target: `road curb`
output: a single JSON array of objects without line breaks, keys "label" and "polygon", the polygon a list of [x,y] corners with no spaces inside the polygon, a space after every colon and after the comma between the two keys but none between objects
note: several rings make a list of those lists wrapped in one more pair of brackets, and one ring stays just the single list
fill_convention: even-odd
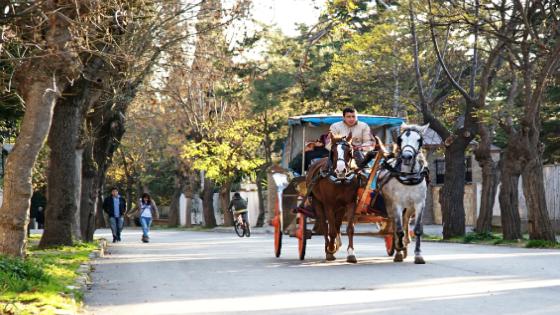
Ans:
[{"label": "road curb", "polygon": [[104,257],[107,247],[107,243],[106,239],[101,239],[97,240],[98,248],[89,254],[89,259],[87,262],[80,265],[77,270],[78,276],[74,282],[74,285],[67,287],[71,289],[76,289],[83,294],[90,289],[93,283],[91,279],[91,274],[94,270],[93,261],[98,258]]}]

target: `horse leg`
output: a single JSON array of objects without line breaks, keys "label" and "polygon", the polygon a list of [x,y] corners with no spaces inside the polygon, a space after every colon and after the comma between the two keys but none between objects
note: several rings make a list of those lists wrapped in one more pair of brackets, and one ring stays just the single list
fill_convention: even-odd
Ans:
[{"label": "horse leg", "polygon": [[407,259],[408,246],[410,243],[410,235],[409,231],[410,227],[410,219],[413,213],[413,209],[407,208],[403,210],[403,234],[404,232],[403,242],[404,246],[403,251],[403,259]]},{"label": "horse leg", "polygon": [[425,264],[425,260],[423,258],[421,254],[421,237],[423,233],[423,228],[422,217],[424,208],[425,208],[423,203],[421,204],[416,205],[416,216],[414,229],[415,237],[416,235],[415,254],[414,263],[417,264]]},{"label": "horse leg", "polygon": [[404,235],[402,220],[402,216],[403,208],[399,205],[395,207],[394,217],[395,235],[394,233],[395,243],[395,248],[397,252],[394,258],[394,262],[401,262],[405,259],[402,252],[404,247],[403,241]]},{"label": "horse leg", "polygon": [[326,251],[326,258],[329,262],[336,259],[334,255],[337,251],[336,244],[335,245],[337,235],[336,224],[336,220],[334,212],[334,208],[330,207],[326,207],[326,214],[328,225],[328,241]]},{"label": "horse leg", "polygon": [[347,256],[347,262],[352,263],[357,263],[357,260],[354,251],[353,243],[354,229],[354,217],[356,204],[352,202],[352,204],[347,205],[346,213],[347,221],[348,219],[347,226],[348,246],[347,251],[348,255]]},{"label": "horse leg", "polygon": [[344,218],[345,209],[344,208],[340,208],[335,212],[336,224],[335,222],[336,226],[337,235],[335,241],[335,245],[337,253],[338,251],[341,247],[342,246],[341,233],[340,234],[342,222]]},{"label": "horse leg", "polygon": [[328,261],[329,253],[328,249],[329,239],[327,231],[328,225],[326,221],[325,208],[323,204],[316,199],[318,198],[314,198],[313,201],[313,206],[316,211],[317,218],[316,219],[321,228],[322,229],[325,243],[325,251]]}]

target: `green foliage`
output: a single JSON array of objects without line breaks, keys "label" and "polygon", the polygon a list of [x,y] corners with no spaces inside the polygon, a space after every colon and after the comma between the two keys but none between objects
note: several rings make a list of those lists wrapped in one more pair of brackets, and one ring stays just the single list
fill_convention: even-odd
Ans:
[{"label": "green foliage", "polygon": [[28,260],[24,260],[17,258],[12,258],[4,256],[0,256],[0,292],[5,292],[10,291],[18,293],[31,290],[42,283],[47,282],[50,280],[46,273],[32,261]]},{"label": "green foliage", "polygon": [[253,87],[250,98],[254,105],[255,112],[260,112],[270,107],[274,107],[278,106],[281,100],[280,97],[283,92],[294,84],[295,78],[293,73],[285,72],[273,71],[262,79],[257,79],[253,81]]},{"label": "green foliage", "polygon": [[265,161],[256,154],[262,140],[262,135],[255,131],[255,120],[246,120],[237,120],[230,124],[224,125],[216,125],[209,122],[206,125],[207,132],[204,139],[200,141],[190,141],[183,147],[183,157],[193,161],[193,167],[198,170],[202,170],[206,172],[206,177],[210,178],[219,184],[230,182],[242,175],[251,175]]},{"label": "green foliage", "polygon": [[556,242],[547,241],[541,240],[529,240],[526,245],[527,248],[560,248],[560,243]]},{"label": "green foliage", "polygon": [[[79,308],[76,298],[80,300],[81,296],[77,290],[69,286],[73,285],[77,275],[76,271],[80,265],[89,259],[89,254],[98,247],[94,243],[79,243],[71,247],[61,247],[45,250],[38,250],[35,246],[31,246],[29,254],[25,260],[18,258],[11,258],[4,256],[0,256],[0,313],[35,314],[54,314],[63,310],[75,312]],[[36,243],[39,238],[31,238],[32,242]]]},{"label": "green foliage", "polygon": [[545,95],[546,97],[543,107],[543,119],[541,139],[545,145],[545,149],[543,155],[544,163],[556,163],[560,162],[560,86],[555,85],[550,87]]},{"label": "green foliage", "polygon": [[[329,89],[335,102],[342,105],[351,105],[364,112],[382,114],[391,114],[391,106],[395,103],[403,104],[408,96],[406,91],[410,90],[415,84],[413,77],[405,75],[411,72],[412,59],[408,45],[409,39],[404,36],[408,31],[405,24],[392,23],[392,19],[387,18],[386,22],[378,24],[366,33],[353,35],[334,56],[333,63],[326,76],[325,89]],[[397,87],[401,91],[395,96]]]},{"label": "green foliage", "polygon": [[[15,92],[12,81],[13,69],[13,65],[9,62],[0,60],[0,143],[5,143],[14,142],[22,117],[23,119],[24,109],[22,100]],[[9,44],[5,45],[0,48],[0,52],[6,51],[11,54],[17,54],[18,48],[14,45]]]},{"label": "green foliage", "polygon": [[490,232],[482,233],[477,233],[473,232],[471,233],[467,233],[463,239],[464,244],[465,243],[475,243],[483,241],[493,241],[501,239],[501,237],[500,237],[495,234]]}]

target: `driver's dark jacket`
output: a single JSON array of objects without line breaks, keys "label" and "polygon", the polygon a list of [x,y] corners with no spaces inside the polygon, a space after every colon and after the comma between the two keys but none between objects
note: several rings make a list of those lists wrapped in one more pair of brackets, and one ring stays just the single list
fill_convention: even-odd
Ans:
[{"label": "driver's dark jacket", "polygon": [[[323,147],[315,147],[314,149],[305,153],[305,161],[304,170],[307,171],[311,163],[314,159],[327,157],[329,155],[329,151]],[[304,173],[301,171],[302,159],[302,154],[300,153],[290,162],[289,167],[293,170],[301,174]]]}]

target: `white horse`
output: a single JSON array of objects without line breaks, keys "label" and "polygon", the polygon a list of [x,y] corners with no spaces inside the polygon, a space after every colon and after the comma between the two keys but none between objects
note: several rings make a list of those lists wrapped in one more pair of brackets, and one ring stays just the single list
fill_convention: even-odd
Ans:
[{"label": "white horse", "polygon": [[401,125],[401,132],[398,138],[395,153],[395,158],[390,159],[384,164],[379,176],[379,182],[381,186],[381,193],[384,199],[389,217],[392,221],[394,232],[394,248],[396,252],[393,262],[401,262],[407,257],[407,247],[410,242],[409,229],[409,224],[411,217],[415,216],[414,233],[416,237],[415,257],[414,261],[417,265],[426,263],[421,254],[421,236],[423,232],[422,217],[425,205],[427,190],[426,180],[427,172],[427,163],[421,151],[423,143],[423,136],[430,124],[428,124],[423,126],[415,125]]}]

